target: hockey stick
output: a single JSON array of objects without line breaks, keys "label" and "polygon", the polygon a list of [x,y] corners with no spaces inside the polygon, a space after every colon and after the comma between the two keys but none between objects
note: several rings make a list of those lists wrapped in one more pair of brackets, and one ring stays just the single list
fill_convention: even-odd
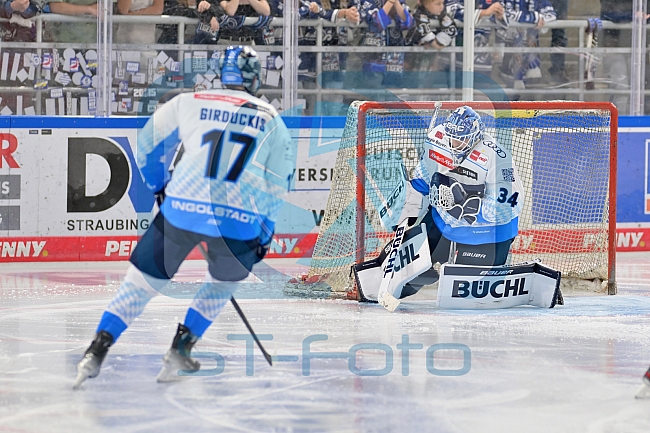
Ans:
[{"label": "hockey stick", "polygon": [[393,264],[396,258],[406,230],[408,226],[408,218],[406,218],[398,225],[391,245],[391,249],[386,259],[387,263],[377,297],[378,303],[392,313],[400,303],[400,301],[389,293],[388,290],[392,281],[395,272]]},{"label": "hockey stick", "polygon": [[[252,328],[247,319],[245,315],[233,296],[231,296],[230,301],[244,323],[249,332],[252,336],[263,354],[264,358],[266,359],[270,366],[272,366],[272,358],[270,354],[265,350],[261,342]],[[209,260],[207,252],[201,243],[199,243],[198,248],[203,258],[209,263]],[[162,205],[163,199],[162,194],[156,194],[156,201],[160,209]]]},{"label": "hockey stick", "polygon": [[[264,348],[261,342],[258,338],[256,334],[249,323],[245,315],[233,296],[231,296],[230,300],[233,306],[237,312],[257,344],[260,350],[263,354],[270,366],[272,366],[272,357]],[[207,252],[203,246],[203,245],[199,243],[198,248],[201,254],[206,261],[208,261],[208,257]]]},{"label": "hockey stick", "polygon": [[436,123],[439,110],[442,104],[441,102],[436,102],[434,105],[435,109],[431,120],[428,128],[427,135],[434,129],[436,125],[434,124]]}]

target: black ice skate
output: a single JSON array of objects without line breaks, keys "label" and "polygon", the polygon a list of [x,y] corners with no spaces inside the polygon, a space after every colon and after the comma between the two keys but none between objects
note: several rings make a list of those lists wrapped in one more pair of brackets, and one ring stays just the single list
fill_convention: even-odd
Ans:
[{"label": "black ice skate", "polygon": [[181,380],[183,377],[178,374],[179,370],[190,372],[198,371],[200,367],[200,363],[190,357],[190,353],[194,345],[198,340],[197,336],[192,334],[188,328],[179,323],[178,328],[171,347],[163,357],[163,367],[157,377],[157,382],[162,383]]},{"label": "black ice skate", "polygon": [[101,365],[107,353],[109,348],[113,343],[114,339],[107,331],[99,331],[90,346],[86,351],[82,359],[77,366],[77,376],[72,389],[78,389],[81,384],[87,379],[96,377],[99,374]]},{"label": "black ice skate", "polygon": [[646,372],[643,378],[643,384],[641,388],[636,395],[635,398],[640,399],[646,399],[650,398],[650,367]]}]

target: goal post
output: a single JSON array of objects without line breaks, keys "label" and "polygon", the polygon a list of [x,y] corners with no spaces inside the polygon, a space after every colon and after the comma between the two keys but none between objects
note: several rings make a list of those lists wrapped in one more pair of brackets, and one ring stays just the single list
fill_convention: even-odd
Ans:
[{"label": "goal post", "polygon": [[381,224],[378,209],[391,193],[403,165],[409,173],[417,166],[435,107],[440,106],[435,125],[440,125],[454,108],[468,104],[481,116],[487,131],[496,138],[497,142],[511,152],[525,191],[525,202],[519,218],[519,234],[512,245],[509,259],[511,263],[540,259],[547,265],[561,271],[563,278],[586,281],[594,288],[604,288],[608,294],[615,294],[616,171],[618,112],[614,104],[603,102],[536,101],[502,102],[378,102],[356,101],[350,106],[338,153],[329,197],[307,277],[288,285],[285,293],[301,296],[357,299],[358,295],[350,272],[352,265],[376,257],[391,235]]}]

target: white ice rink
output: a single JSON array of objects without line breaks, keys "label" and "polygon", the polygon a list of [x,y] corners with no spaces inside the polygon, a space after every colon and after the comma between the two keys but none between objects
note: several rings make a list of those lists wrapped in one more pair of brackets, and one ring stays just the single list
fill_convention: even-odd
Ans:
[{"label": "white ice rink", "polygon": [[[305,269],[284,261],[268,261],[272,267],[257,269],[257,277],[243,284],[236,296],[257,333],[272,339],[263,342],[277,362],[270,368],[256,347],[253,359],[246,360],[246,328],[229,305],[195,348],[207,375],[172,384],[157,384],[155,378],[175,330],[205,269],[201,261],[187,263],[166,295],[155,298],[109,352],[99,376],[84,383],[82,390],[71,391],[76,365],[92,338],[102,312],[118,287],[126,263],[41,264],[3,265],[0,281],[0,432],[289,432],[312,431],[365,432],[650,432],[650,400],[633,399],[650,360],[650,253],[618,254],[618,296],[565,296],[566,305],[547,310],[532,308],[486,311],[438,311],[430,292],[405,301],[393,315],[378,306],[345,301],[286,299],[282,294],[283,274],[296,275]],[[329,336],[308,346],[312,355],[338,352],[339,358],[307,360],[303,347],[319,333]],[[361,343],[383,343],[373,349],[361,349],[352,360],[345,354]],[[409,351],[407,370],[401,344],[404,338],[417,347]],[[383,376],[361,376],[374,370]]]}]

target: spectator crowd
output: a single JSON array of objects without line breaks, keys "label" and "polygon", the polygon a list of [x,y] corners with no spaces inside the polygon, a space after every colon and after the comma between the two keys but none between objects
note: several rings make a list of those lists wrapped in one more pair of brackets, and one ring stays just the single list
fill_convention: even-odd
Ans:
[{"label": "spectator crowd", "polygon": [[[299,20],[321,20],[340,25],[323,27],[322,44],[333,48],[322,54],[320,76],[316,76],[316,52],[301,52],[298,68],[300,85],[304,88],[430,88],[445,87],[449,70],[462,70],[462,55],[451,55],[446,48],[463,44],[462,24],[466,14],[463,0],[294,0]],[[284,0],[114,0],[114,15],[166,15],[196,18],[196,26],[187,26],[183,41],[179,41],[178,25],[117,23],[113,29],[113,43],[146,45],[186,43],[216,45],[245,44],[278,46],[277,50],[269,49],[265,64],[269,79],[267,85],[277,87],[281,81],[282,26],[273,25],[273,17],[284,17]],[[542,84],[563,85],[571,80],[566,71],[562,48],[568,46],[564,29],[552,29],[551,46],[558,48],[550,57],[550,67],[543,70],[539,52],[526,49],[538,47],[540,35],[548,30],[544,25],[557,19],[567,19],[568,0],[476,0],[475,9],[466,13],[475,23],[474,45],[477,49],[474,60],[475,71],[498,81],[507,88],[523,89]],[[40,13],[97,17],[98,11],[96,0],[46,0],[42,4],[32,0],[2,1],[0,17],[10,20],[0,23],[3,41],[35,41],[35,24],[31,18]],[[129,94],[129,86],[145,85],[169,71],[180,73],[184,61],[191,60],[192,65],[206,63],[192,57],[176,58],[178,51],[163,52],[150,50],[145,59],[130,58],[128,54],[118,55],[115,78],[121,96]],[[34,66],[46,68],[45,64],[54,61],[50,72],[42,75],[64,86],[71,82],[92,82],[92,56],[86,56],[88,50],[58,53],[54,49],[49,58],[29,55]],[[96,21],[82,22],[45,22],[43,42],[90,44],[96,43]],[[613,13],[616,21],[631,20],[631,0],[614,1],[602,0],[604,10],[601,15],[606,18]],[[299,26],[298,45],[316,46],[317,36],[315,27]],[[423,50],[396,52],[381,51],[381,47],[405,47],[418,46]],[[323,98],[341,104],[343,98],[330,93]],[[340,52],[335,46],[360,47],[352,52]],[[16,49],[27,65],[28,50]],[[35,86],[45,87],[43,78],[33,77]],[[202,84],[192,83],[197,89],[211,85],[205,78]],[[74,66],[76,59],[81,60],[83,71]],[[132,101],[126,101],[127,112],[133,110]],[[9,56],[8,62],[21,61],[18,57]],[[245,21],[247,17],[255,18],[254,24]],[[515,22],[529,25],[512,27]],[[7,77],[3,76],[1,85],[6,85]],[[73,74],[83,72],[81,79]],[[12,69],[11,63],[3,68]],[[59,74],[66,71],[67,78]]]}]

